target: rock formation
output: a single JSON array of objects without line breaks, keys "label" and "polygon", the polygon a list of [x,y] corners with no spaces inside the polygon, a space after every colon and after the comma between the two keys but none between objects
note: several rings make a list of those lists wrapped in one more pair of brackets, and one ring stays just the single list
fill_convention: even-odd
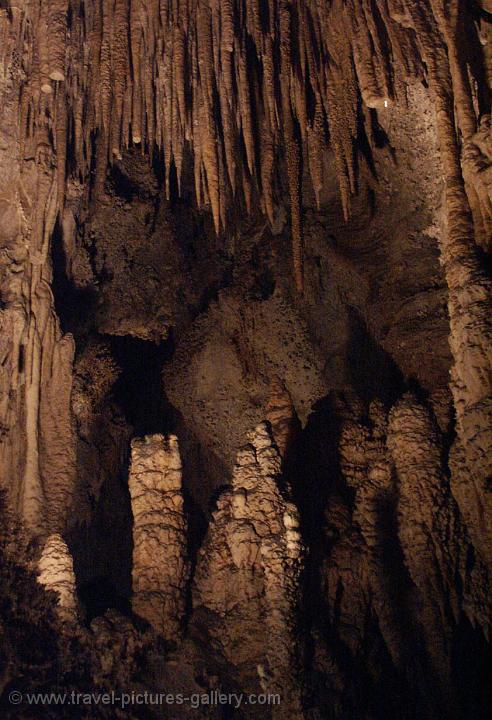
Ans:
[{"label": "rock formation", "polygon": [[[492,3],[480,0],[0,0],[0,509],[5,498],[10,521],[1,528],[0,715],[14,711],[5,698],[29,677],[42,691],[89,685],[197,692],[197,688],[281,694],[281,707],[240,707],[237,717],[383,718],[479,720],[491,711],[483,669],[490,661],[492,542],[492,286],[489,274],[492,228]],[[73,660],[55,637],[57,631],[78,649]],[[204,708],[175,708],[177,717],[197,717]],[[74,622],[80,602],[88,624]],[[209,707],[212,718],[230,710]]]},{"label": "rock formation", "polygon": [[290,395],[279,377],[275,377],[272,382],[270,394],[267,404],[266,413],[266,419],[271,424],[272,436],[281,457],[284,459],[292,448],[292,445],[299,430],[295,409]]},{"label": "rock formation", "polygon": [[154,435],[132,441],[132,455],[129,484],[134,522],[133,527],[133,596],[132,605],[135,612],[149,621],[157,631],[172,641],[179,637],[185,609],[185,587],[188,574],[186,540],[186,527],[183,506],[181,461],[176,436]]},{"label": "rock formation", "polygon": [[[401,650],[405,645],[402,641],[394,600],[385,560],[385,546],[387,539],[384,524],[387,520],[387,514],[394,501],[394,489],[391,465],[386,448],[387,425],[385,409],[380,403],[374,401],[369,410],[369,427],[357,421],[345,424],[340,440],[340,455],[341,469],[348,486],[355,491],[355,503],[352,518],[362,537],[360,552],[367,566],[363,570],[364,583],[363,591],[371,593],[374,609],[378,617],[380,629],[394,663],[398,666],[402,665]],[[349,600],[351,612],[357,607],[357,603],[353,603]]]},{"label": "rock formation", "polygon": [[[398,504],[399,536],[406,563],[413,581],[422,595],[428,598],[421,603],[425,609],[423,620],[429,651],[441,675],[450,655],[446,630],[463,609],[473,624],[478,624],[486,636],[490,634],[491,606],[482,590],[487,576],[485,565],[478,557],[472,566],[467,566],[466,557],[471,548],[466,523],[467,517],[461,518],[459,508],[451,492],[453,481],[449,482],[442,460],[443,444],[434,419],[426,408],[412,396],[406,396],[391,410],[388,434],[388,445],[395,463],[398,478],[399,500]],[[456,593],[456,575],[461,575],[461,581],[465,590],[463,597]]]},{"label": "rock formation", "polygon": [[38,565],[39,573],[38,582],[56,593],[58,597],[57,609],[61,619],[73,622],[77,619],[77,604],[75,581],[72,556],[63,538],[58,533],[49,536],[43,546]]},{"label": "rock formation", "polygon": [[[34,534],[63,531],[74,483],[74,440],[70,408],[71,376],[74,345],[70,335],[62,335],[54,309],[51,288],[50,240],[59,207],[55,150],[50,141],[47,124],[40,122],[27,140],[14,120],[22,112],[16,105],[24,70],[21,59],[27,7],[16,6],[11,9],[2,8],[0,17],[2,44],[2,110],[0,164],[3,179],[1,195],[2,281],[2,308],[1,312],[2,360],[1,396],[3,439],[1,446],[2,485],[9,488],[13,505]],[[41,58],[38,58],[38,80],[42,82]]]},{"label": "rock formation", "polygon": [[[231,489],[223,493],[219,498],[210,529],[198,559],[193,592],[195,613],[211,613],[209,632],[228,662],[240,668],[266,692],[281,694],[281,706],[274,710],[275,717],[300,717],[299,639],[296,621],[300,598],[299,585],[303,551],[299,528],[299,517],[295,507],[280,491],[280,456],[273,444],[268,425],[262,424],[250,433],[249,444],[239,451],[233,474]],[[258,617],[264,618],[264,625],[258,626]]]},{"label": "rock formation", "polygon": [[[466,523],[453,496],[443,460],[443,438],[434,417],[427,407],[409,393],[396,403],[388,415],[380,403],[372,403],[367,420],[346,421],[340,439],[341,470],[349,487],[355,490],[353,511],[339,498],[334,497],[325,512],[334,541],[325,569],[327,599],[332,622],[355,660],[367,642],[368,614],[376,616],[380,634],[395,667],[407,675],[418,696],[425,686],[416,648],[419,642],[424,644],[429,670],[435,679],[435,697],[454,714],[458,701],[452,681],[451,649],[464,616],[485,638],[490,635],[491,606],[485,590],[489,582],[486,564],[478,557],[469,561],[474,554]],[[457,592],[456,577],[462,590]]]}]

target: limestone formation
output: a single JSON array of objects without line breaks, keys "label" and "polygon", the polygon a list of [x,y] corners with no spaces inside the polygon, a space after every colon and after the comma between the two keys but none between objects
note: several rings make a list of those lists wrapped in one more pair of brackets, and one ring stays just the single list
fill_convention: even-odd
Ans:
[{"label": "limestone formation", "polygon": [[270,390],[266,411],[266,419],[270,422],[272,430],[272,437],[283,460],[292,448],[292,445],[299,429],[295,409],[290,395],[284,384],[277,375],[273,380]]},{"label": "limestone formation", "polygon": [[[71,376],[74,345],[71,335],[63,336],[55,313],[51,288],[50,238],[53,231],[60,201],[57,178],[55,149],[50,142],[50,120],[46,117],[30,127],[29,138],[21,130],[27,107],[21,103],[20,126],[16,122],[19,113],[16,104],[23,75],[20,64],[23,44],[22,28],[29,6],[14,6],[11,11],[0,9],[0,34],[2,38],[2,104],[0,162],[2,173],[0,234],[2,247],[2,306],[0,310],[2,371],[0,381],[0,422],[4,434],[0,449],[1,485],[7,489],[13,506],[33,534],[40,535],[64,530],[75,478],[75,444],[70,409]],[[36,95],[40,82],[47,82],[48,59],[39,57],[32,80],[33,102],[52,102],[50,94]],[[65,151],[59,146],[58,162]],[[45,13],[38,18],[42,29]]]},{"label": "limestone formation", "polygon": [[[83,97],[87,100],[87,124],[80,123],[80,109],[74,115],[75,144],[83,173],[88,172],[94,136],[97,143],[96,186],[101,192],[107,162],[119,157],[129,141],[156,143],[165,158],[168,193],[170,169],[174,161],[180,185],[184,145],[190,143],[195,154],[196,201],[211,204],[215,227],[219,231],[240,177],[246,202],[251,179],[270,220],[272,201],[268,167],[271,162],[270,144],[255,146],[254,138],[259,128],[264,128],[264,137],[284,146],[291,208],[294,264],[297,286],[302,289],[302,234],[300,188],[301,145],[305,147],[312,184],[318,194],[324,180],[316,157],[327,141],[325,118],[329,123],[345,211],[349,212],[349,197],[356,187],[352,144],[357,135],[357,85],[368,107],[386,110],[396,98],[404,81],[422,76],[421,56],[410,28],[415,26],[415,13],[430,17],[426,27],[419,25],[418,32],[430,36],[432,23],[437,24],[450,49],[450,65],[454,81],[463,89],[466,85],[457,60],[451,22],[436,2],[380,2],[376,12],[367,1],[333,2],[328,8],[309,0],[299,5],[288,0],[268,0],[262,12],[246,13],[246,23],[236,23],[241,3],[233,1],[218,5],[210,0],[194,0],[176,9],[168,0],[157,9],[156,4],[91,2],[84,4],[84,21],[67,35],[67,2],[51,2],[48,13],[28,5],[22,10],[34,25],[34,49],[22,90],[24,107],[36,113],[35,90],[41,86],[48,104],[54,103],[51,80],[63,83],[56,91],[67,99],[69,112],[79,107]],[[306,80],[309,76],[317,106],[312,117]],[[187,71],[197,80],[192,93],[186,93]],[[390,57],[396,59],[401,77],[393,81]],[[244,158],[233,152],[240,144],[244,147]],[[76,2],[71,17],[82,16]],[[343,28],[343,32],[331,32],[331,27]],[[298,48],[298,57],[294,60],[292,48]]]},{"label": "limestone formation", "polygon": [[324,566],[325,588],[332,623],[355,659],[367,641],[367,617],[374,612],[384,642],[395,666],[406,675],[418,693],[425,684],[414,649],[419,642],[425,649],[429,670],[434,680],[436,697],[451,712],[457,701],[452,681],[452,647],[464,614],[483,637],[489,638],[492,608],[487,592],[489,577],[486,565],[479,556],[469,562],[474,552],[466,515],[462,516],[452,494],[443,459],[443,437],[430,410],[412,395],[407,394],[387,413],[379,402],[372,403],[367,420],[352,420],[345,423],[340,440],[341,470],[347,485],[355,491],[353,509],[336,496],[331,499],[325,513],[333,545]]},{"label": "limestone formation", "polygon": [[[422,598],[422,622],[429,654],[437,676],[445,689],[449,687],[452,629],[462,610],[467,614],[472,624],[478,625],[486,637],[490,634],[491,612],[490,601],[484,588],[488,583],[486,565],[478,559],[472,566],[466,560],[466,554],[471,551],[470,539],[465,525],[452,495],[442,462],[442,441],[436,426],[428,410],[411,395],[407,395],[391,410],[388,434],[388,445],[396,466],[399,491],[398,513],[400,542],[410,574]],[[461,575],[463,595],[457,593],[456,576]]]},{"label": "limestone formation", "polygon": [[39,576],[37,581],[48,589],[54,591],[58,595],[57,610],[60,617],[63,621],[76,621],[78,605],[76,597],[76,590],[72,556],[63,538],[58,534],[53,534],[48,537],[44,543],[38,565]]},{"label": "limestone formation", "polygon": [[[125,692],[137,673],[146,688],[163,686],[163,666],[178,693],[185,674],[190,686],[281,694],[282,704],[243,717],[426,718],[480,719],[490,707],[478,666],[490,659],[492,550],[492,286],[488,272],[492,232],[492,2],[485,0],[0,0],[0,498],[22,530],[24,549],[16,548],[10,525],[0,535],[2,606],[15,629],[19,617],[32,636],[47,599],[42,590],[31,608],[21,589],[37,581],[56,593],[64,633],[81,633],[100,659],[86,659],[82,686],[112,683]],[[0,617],[0,691],[38,671],[64,682],[78,672],[42,633],[26,661],[16,665],[16,632],[6,633]],[[92,630],[78,627],[74,570]]]},{"label": "limestone formation", "polygon": [[[490,287],[475,253],[475,233],[470,213],[473,209],[478,242],[487,244],[490,215],[488,121],[476,88],[480,78],[470,77],[466,68],[473,68],[468,47],[461,58],[456,38],[465,30],[465,12],[457,0],[445,7],[437,0],[368,3],[364,0],[323,4],[309,0],[299,4],[284,0],[268,0],[262,13],[248,13],[241,23],[240,1],[219,5],[209,0],[197,0],[175,7],[174,3],[106,2],[73,3],[70,15],[73,26],[67,34],[67,4],[63,1],[28,3],[2,10],[2,36],[8,40],[3,55],[6,68],[13,54],[22,61],[23,70],[12,83],[13,97],[20,93],[18,140],[22,155],[37,159],[39,191],[31,223],[35,238],[31,254],[36,268],[43,257],[57,212],[62,209],[68,135],[72,137],[77,161],[73,174],[90,184],[91,160],[95,157],[93,198],[103,198],[107,165],[131,142],[159,150],[165,164],[165,187],[168,198],[173,167],[181,180],[185,147],[193,156],[197,204],[210,204],[216,231],[224,227],[238,187],[248,208],[257,196],[270,219],[278,181],[271,173],[272,157],[282,147],[291,211],[291,229],[296,286],[301,290],[304,286],[301,171],[303,156],[317,199],[323,184],[321,163],[315,159],[331,140],[345,214],[349,215],[351,196],[357,191],[357,158],[354,149],[362,119],[358,106],[359,91],[368,108],[390,113],[392,103],[404,101],[404,86],[427,75],[434,102],[446,191],[447,230],[442,241],[442,260],[449,288],[450,344],[454,357],[453,386],[460,436],[467,453],[471,474],[483,496],[491,448],[490,413]],[[26,478],[29,496],[41,496],[34,470]],[[265,146],[253,140],[264,128]],[[193,80],[193,92],[185,91],[188,74]],[[35,465],[35,448],[29,448],[30,465]],[[370,143],[375,136],[368,126],[366,135]],[[32,397],[25,407],[35,408]]]},{"label": "limestone formation", "polygon": [[129,484],[134,522],[133,529],[133,592],[132,605],[135,612],[149,621],[157,631],[170,640],[175,640],[179,637],[185,609],[185,588],[188,575],[186,540],[186,524],[183,506],[182,483],[182,470],[177,438],[173,436],[152,435],[132,441],[132,454]]},{"label": "limestone formation", "polygon": [[[200,551],[194,583],[193,600],[195,612],[211,611],[214,618],[211,630],[214,641],[219,643],[225,658],[236,666],[243,667],[250,677],[249,682],[258,682],[265,692],[280,693],[283,706],[274,710],[275,717],[299,717],[300,709],[296,615],[300,598],[298,585],[303,553],[298,514],[294,505],[284,497],[279,488],[280,459],[266,424],[261,424],[249,435],[249,443],[238,452],[231,488],[220,496],[204,546]],[[257,619],[264,617],[264,626],[258,626]]]},{"label": "limestone formation", "polygon": [[[355,506],[353,514],[353,521],[360,530],[362,537],[359,550],[366,565],[362,574],[364,591],[372,593],[375,612],[377,613],[381,632],[396,666],[402,666],[406,659],[401,654],[406,645],[402,638],[396,611],[391,578],[388,577],[385,556],[386,533],[383,527],[390,507],[394,504],[395,500],[391,463],[386,448],[387,421],[384,407],[378,402],[374,402],[370,409],[370,422],[369,426],[359,422],[350,422],[345,425],[340,440],[340,453],[341,469],[348,486],[355,490]],[[361,601],[350,603],[350,597],[348,601],[352,606],[348,612],[355,613]],[[333,572],[340,566],[335,560]],[[355,624],[363,622],[360,615]]]}]

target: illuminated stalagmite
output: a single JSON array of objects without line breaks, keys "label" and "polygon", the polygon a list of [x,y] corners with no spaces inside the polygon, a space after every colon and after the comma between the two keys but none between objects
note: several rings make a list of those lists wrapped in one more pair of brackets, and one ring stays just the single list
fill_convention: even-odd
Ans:
[{"label": "illuminated stalagmite", "polygon": [[148,620],[158,631],[171,640],[179,637],[185,602],[185,586],[187,578],[186,541],[186,526],[183,508],[181,461],[176,436],[154,435],[132,441],[132,456],[129,483],[133,516],[133,596],[132,605],[135,612]]},{"label": "illuminated stalagmite", "polygon": [[[239,451],[234,469],[231,490],[220,495],[206,541],[199,556],[194,585],[193,601],[196,610],[206,609],[215,613],[210,631],[227,659],[236,665],[251,665],[256,668],[257,680],[265,692],[280,693],[283,706],[274,710],[276,717],[300,717],[300,679],[297,672],[298,652],[296,621],[295,617],[300,597],[298,586],[302,560],[302,550],[297,509],[282,494],[279,488],[280,459],[266,424],[260,424],[250,435],[248,444]],[[264,625],[258,626],[258,616],[264,617]]]},{"label": "illuminated stalagmite", "polygon": [[64,540],[59,534],[49,536],[44,544],[38,564],[39,576],[37,581],[58,595],[57,609],[61,620],[75,621],[77,617],[77,604],[73,563],[72,557]]}]

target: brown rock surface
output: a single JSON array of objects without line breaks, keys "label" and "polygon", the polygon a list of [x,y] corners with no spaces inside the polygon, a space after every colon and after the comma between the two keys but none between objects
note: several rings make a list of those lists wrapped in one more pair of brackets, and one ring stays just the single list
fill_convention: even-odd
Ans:
[{"label": "brown rock surface", "polygon": [[[299,530],[299,518],[295,506],[283,497],[279,489],[280,457],[274,446],[267,426],[263,423],[250,433],[249,444],[239,451],[233,474],[231,489],[220,496],[205,543],[199,554],[194,583],[193,600],[195,613],[207,615],[204,610],[212,613],[209,632],[228,662],[239,668],[262,688],[264,692],[281,693],[281,706],[274,710],[274,717],[298,717],[300,712],[300,688],[297,673],[297,640],[296,615],[299,599],[299,574],[301,570],[303,548]],[[264,617],[264,626],[258,626],[258,617]]]},{"label": "brown rock surface", "polygon": [[[57,591],[69,616],[75,606],[75,584],[93,627],[83,633],[91,659],[83,659],[95,684],[138,684],[138,688],[228,689],[282,693],[282,707],[240,708],[237,717],[371,718],[482,720],[491,710],[483,670],[490,661],[492,541],[491,472],[492,445],[491,284],[488,272],[492,225],[491,166],[492,8],[489,0],[179,0],[0,0],[0,486],[34,553],[41,549],[41,582]],[[14,666],[33,679],[43,663],[61,684],[76,676],[73,663],[37,637],[40,607],[50,598],[37,583],[34,607],[23,597],[23,625],[38,641],[28,663],[9,662],[17,650],[0,642],[0,691],[23,679],[8,675]],[[0,562],[8,618],[16,618],[20,570]],[[220,716],[223,708],[182,708],[177,717]],[[141,632],[139,615],[155,627]]]},{"label": "brown rock surface", "polygon": [[77,603],[73,560],[66,544],[60,535],[55,534],[49,536],[43,546],[38,565],[39,574],[38,582],[56,593],[58,597],[57,609],[61,619],[74,622],[77,618]]},{"label": "brown rock surface", "polygon": [[174,640],[179,637],[185,606],[185,587],[188,574],[186,540],[186,526],[183,508],[181,463],[176,436],[166,437],[155,435],[132,441],[132,457],[129,478],[129,485],[134,520],[133,531],[133,592],[132,605],[135,612],[149,621],[155,629],[169,639]]}]

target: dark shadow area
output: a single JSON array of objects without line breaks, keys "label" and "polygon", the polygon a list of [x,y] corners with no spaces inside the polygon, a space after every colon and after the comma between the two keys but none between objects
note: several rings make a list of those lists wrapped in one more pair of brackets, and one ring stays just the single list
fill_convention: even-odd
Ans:
[{"label": "dark shadow area", "polygon": [[128,423],[133,427],[135,436],[159,433],[167,434],[173,430],[175,422],[175,411],[166,399],[161,379],[163,364],[173,354],[174,345],[172,336],[164,343],[158,344],[128,336],[108,336],[112,354],[122,371],[113,389],[113,399],[122,410]]},{"label": "dark shadow area", "polygon": [[95,287],[78,288],[70,278],[70,274],[68,266],[68,261],[63,244],[62,229],[57,219],[51,241],[51,251],[53,274],[52,288],[54,296],[55,309],[60,321],[61,328],[64,333],[71,332],[77,339],[86,340],[93,329],[95,312],[97,307],[97,293]]},{"label": "dark shadow area", "polygon": [[453,686],[456,690],[459,709],[458,716],[464,720],[486,720],[490,715],[490,709],[492,705],[492,685],[490,681],[490,669],[492,665],[492,650],[480,630],[473,628],[467,618],[463,616],[454,634],[452,653],[453,675]]},{"label": "dark shadow area", "polygon": [[350,338],[347,354],[347,370],[352,385],[361,399],[367,403],[378,397],[388,408],[403,394],[405,387],[403,375],[395,362],[376,342],[371,336],[360,313],[354,307],[348,307]]},{"label": "dark shadow area", "polygon": [[94,578],[94,579],[81,585],[78,589],[78,596],[86,611],[86,615],[85,619],[88,624],[96,617],[103,615],[109,609],[115,609],[127,616],[131,616],[131,606],[130,599],[120,594],[117,589],[105,576]]},{"label": "dark shadow area", "polygon": [[133,530],[133,519],[127,481],[128,459],[119,472],[115,468],[115,474],[108,477],[101,487],[97,501],[92,511],[90,523],[74,527],[67,536],[67,543],[73,556],[78,595],[85,609],[87,622],[104,613],[108,608],[113,608],[125,614],[131,613],[130,603],[132,580]]},{"label": "dark shadow area", "polygon": [[[317,664],[315,659],[320,638],[326,638],[330,635],[328,610],[323,591],[323,566],[330,549],[325,514],[329,497],[342,487],[339,463],[338,446],[342,421],[336,410],[336,398],[331,394],[316,403],[304,429],[292,444],[284,466],[284,473],[292,485],[293,499],[299,510],[301,521],[301,531],[308,550],[302,577],[303,596],[299,610],[300,631],[305,639],[302,662],[309,671],[309,690],[306,698],[308,705],[318,706],[325,694],[332,699],[328,686],[329,680],[315,671]],[[338,642],[333,635],[332,641]]]}]

